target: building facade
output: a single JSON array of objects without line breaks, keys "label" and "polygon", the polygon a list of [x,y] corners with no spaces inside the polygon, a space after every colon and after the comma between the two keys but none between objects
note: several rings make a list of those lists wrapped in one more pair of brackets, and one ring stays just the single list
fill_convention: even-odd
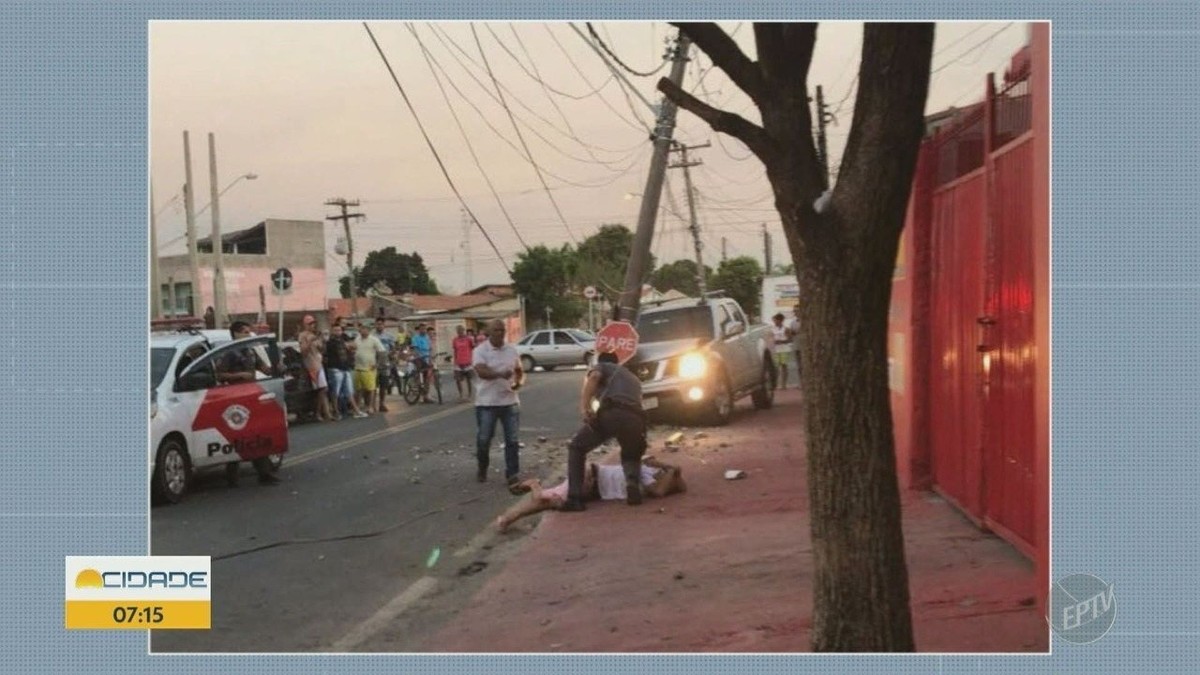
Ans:
[{"label": "building facade", "polygon": [[[285,316],[285,326],[293,326],[304,313],[323,314],[326,307],[326,280],[324,223],[320,221],[267,219],[248,229],[222,234],[222,244],[227,313],[233,318],[254,320],[264,311],[269,325],[276,331],[281,308]],[[197,241],[200,276],[198,288],[191,278],[188,255],[163,256],[159,260],[160,295],[164,317],[202,316],[207,308],[214,305],[214,257],[211,237]],[[271,276],[278,268],[287,268],[292,274],[292,288],[283,295],[274,294]],[[224,325],[224,320],[218,317],[218,323]]]}]

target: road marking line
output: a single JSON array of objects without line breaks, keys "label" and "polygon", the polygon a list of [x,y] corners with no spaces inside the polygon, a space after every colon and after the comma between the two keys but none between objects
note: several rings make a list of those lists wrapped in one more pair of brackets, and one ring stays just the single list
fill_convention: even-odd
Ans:
[{"label": "road marking line", "polygon": [[[447,417],[461,411],[457,404],[450,408],[392,427],[387,428],[317,449],[299,456],[294,459],[288,458],[286,466],[294,466],[326,456],[333,453],[404,431]],[[531,386],[527,385],[524,389],[528,390],[536,386],[543,386],[546,382],[540,382]],[[468,406],[462,410],[473,410],[473,406]]]},{"label": "road marking line", "polygon": [[388,626],[412,605],[433,591],[437,585],[437,578],[425,576],[421,577],[374,614],[331,645],[326,651],[341,652],[348,652],[359,646]]},{"label": "road marking line", "polygon": [[348,449],[356,445],[376,440],[438,420],[466,410],[455,407],[445,410],[402,424],[353,438],[306,453],[294,459],[287,461],[286,466],[294,466],[323,457],[336,452]]}]

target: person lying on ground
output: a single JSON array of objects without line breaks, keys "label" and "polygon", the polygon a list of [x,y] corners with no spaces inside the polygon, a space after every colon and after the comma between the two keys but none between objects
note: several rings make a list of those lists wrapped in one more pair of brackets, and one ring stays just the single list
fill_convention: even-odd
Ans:
[{"label": "person lying on ground", "polygon": [[[528,488],[529,492],[517,503],[496,519],[495,524],[499,532],[503,533],[515,522],[522,518],[545,510],[560,509],[567,500],[567,480],[551,488],[543,488],[537,479],[529,479],[521,483],[521,488]],[[618,464],[599,465],[590,462],[586,468],[584,479],[585,500],[624,500],[626,487],[623,467]],[[655,457],[646,457],[642,460],[641,479],[643,491],[647,496],[659,498],[687,491],[680,467],[660,462]]]}]

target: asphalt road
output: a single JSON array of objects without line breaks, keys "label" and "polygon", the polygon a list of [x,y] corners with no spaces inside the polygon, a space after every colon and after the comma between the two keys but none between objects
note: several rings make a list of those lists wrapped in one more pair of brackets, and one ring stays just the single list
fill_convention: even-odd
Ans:
[{"label": "asphalt road", "polygon": [[[470,404],[456,404],[451,382],[446,404],[409,406],[393,397],[389,413],[360,420],[298,425],[291,430],[291,448],[280,471],[280,486],[259,487],[250,466],[243,464],[240,487],[230,488],[219,471],[201,477],[184,503],[151,509],[151,531],[153,555],[212,555],[212,631],[152,631],[151,650],[157,652],[353,652],[385,627],[404,626],[403,638],[386,645],[387,651],[437,650],[421,641],[451,616],[522,541],[519,537],[496,538],[489,528],[494,517],[515,500],[504,487],[500,426],[493,444],[489,482],[475,482],[474,409]],[[578,425],[576,408],[583,370],[531,373],[522,398],[522,474],[558,481],[564,475],[566,441]]]}]

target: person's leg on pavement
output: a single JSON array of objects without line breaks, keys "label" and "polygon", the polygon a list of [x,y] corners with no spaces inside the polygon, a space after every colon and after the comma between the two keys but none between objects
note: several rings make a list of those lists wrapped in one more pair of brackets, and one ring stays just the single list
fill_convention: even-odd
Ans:
[{"label": "person's leg on pavement", "polygon": [[520,501],[505,511],[495,522],[498,531],[504,533],[513,523],[522,518],[545,510],[560,508],[565,500],[557,489],[544,490],[537,479],[529,479],[520,484],[530,491]]},{"label": "person's leg on pavement", "polygon": [[499,415],[504,434],[505,450],[505,463],[506,479],[511,489],[515,488],[515,483],[519,482],[519,424],[520,414],[518,405],[509,405],[501,408]]},{"label": "person's leg on pavement", "polygon": [[328,381],[329,385],[327,393],[327,397],[330,407],[331,415],[331,419],[336,420],[341,418],[340,402],[341,388],[340,370],[332,368],[328,370]]},{"label": "person's leg on pavement", "polygon": [[480,483],[485,481],[489,464],[490,446],[494,435],[497,418],[496,408],[491,406],[476,406],[477,436],[476,440],[477,460],[477,479]]},{"label": "person's leg on pavement", "polygon": [[644,415],[624,408],[604,411],[604,426],[615,430],[615,436],[620,446],[621,463],[626,482],[626,500],[628,505],[639,505],[642,501],[641,478],[641,460],[646,448],[646,428]]},{"label": "person's leg on pavement", "polygon": [[795,363],[796,373],[797,371],[796,380],[796,385],[798,389],[801,388],[801,376],[800,353],[799,351],[793,351],[793,359]]},{"label": "person's leg on pavement", "polygon": [[595,422],[582,424],[568,445],[568,495],[563,510],[572,511],[580,511],[585,509],[583,503],[586,497],[585,481],[586,458],[588,453],[600,445],[607,438],[597,428]]},{"label": "person's leg on pavement", "polygon": [[274,474],[269,457],[261,457],[252,460],[252,464],[258,476],[258,482],[263,485],[277,485],[281,480]]}]

